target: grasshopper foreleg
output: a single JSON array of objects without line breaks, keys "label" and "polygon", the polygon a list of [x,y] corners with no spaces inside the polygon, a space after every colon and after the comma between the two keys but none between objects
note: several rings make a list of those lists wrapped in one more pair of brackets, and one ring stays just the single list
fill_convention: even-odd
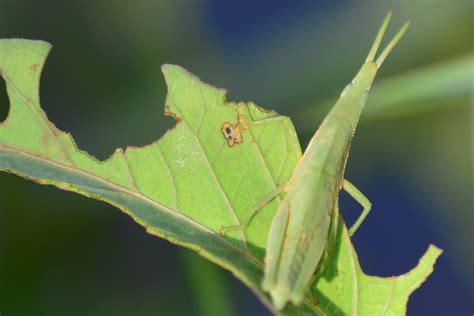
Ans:
[{"label": "grasshopper foreleg", "polygon": [[257,214],[261,210],[277,196],[283,192],[287,190],[287,182],[279,187],[265,195],[252,209],[250,217],[244,222],[239,225],[228,226],[224,226],[219,229],[219,232],[221,236],[225,235],[227,231],[238,229],[245,231]]}]

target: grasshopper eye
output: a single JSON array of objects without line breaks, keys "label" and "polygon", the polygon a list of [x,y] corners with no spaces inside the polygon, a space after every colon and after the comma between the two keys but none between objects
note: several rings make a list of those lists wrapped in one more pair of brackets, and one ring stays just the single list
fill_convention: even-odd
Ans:
[{"label": "grasshopper eye", "polygon": [[230,135],[231,134],[231,130],[230,127],[227,127],[225,130],[226,134]]}]

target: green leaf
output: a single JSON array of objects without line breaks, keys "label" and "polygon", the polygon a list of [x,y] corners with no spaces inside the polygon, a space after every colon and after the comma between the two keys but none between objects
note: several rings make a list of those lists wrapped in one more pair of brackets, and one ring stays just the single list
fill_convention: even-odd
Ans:
[{"label": "green leaf", "polygon": [[326,260],[312,287],[312,296],[319,300],[319,309],[327,315],[405,315],[407,302],[411,293],[419,287],[433,271],[433,266],[443,250],[431,245],[419,261],[417,266],[407,273],[401,276],[385,278],[365,275],[359,264],[357,255],[351,243],[348,232],[343,222],[339,221],[336,226],[336,239],[330,255]]},{"label": "green leaf", "polygon": [[[0,169],[40,183],[52,185],[112,204],[129,215],[150,233],[199,252],[203,256],[227,269],[254,291],[268,308],[272,309],[270,301],[260,288],[265,243],[272,218],[281,199],[276,198],[257,215],[245,232],[238,230],[229,231],[224,238],[218,232],[221,227],[241,224],[248,219],[254,206],[288,179],[301,156],[301,151],[294,128],[289,119],[274,112],[264,110],[251,103],[234,103],[225,101],[225,91],[208,85],[178,66],[166,65],[162,68],[169,89],[164,113],[175,118],[178,123],[159,140],[143,148],[128,147],[124,150],[118,148],[108,160],[99,161],[78,148],[70,135],[59,130],[50,122],[41,108],[39,100],[39,77],[51,45],[40,41],[14,40],[0,40],[0,73],[5,81],[10,102],[8,119],[0,127]],[[399,314],[403,312],[409,295],[426,279],[441,251],[431,246],[418,266],[408,274],[395,278],[377,278],[363,275],[344,224],[337,225],[339,238],[332,245],[326,262],[333,260],[337,264],[325,264],[317,276],[313,288],[314,299],[309,295],[303,307],[287,307],[285,314],[310,314],[359,313],[363,315],[377,308],[383,314]],[[239,115],[243,116],[248,128],[242,131],[243,142],[230,147],[220,130],[224,123],[237,124]]]}]

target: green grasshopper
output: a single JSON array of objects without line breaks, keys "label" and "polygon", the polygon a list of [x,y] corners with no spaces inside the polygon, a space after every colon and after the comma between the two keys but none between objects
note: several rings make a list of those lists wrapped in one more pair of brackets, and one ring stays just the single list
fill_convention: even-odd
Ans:
[{"label": "green grasshopper", "polygon": [[409,23],[404,25],[375,61],[375,56],[387,27],[391,16],[390,12],[383,22],[365,62],[353,80],[343,91],[340,98],[325,119],[311,140],[289,181],[278,194],[283,190],[286,194],[278,209],[271,226],[266,249],[264,276],[262,288],[271,295],[276,310],[282,310],[288,302],[298,305],[302,303],[307,289],[327,247],[330,227],[337,217],[337,203],[339,191],[343,188],[364,207],[360,216],[350,229],[350,235],[354,234],[370,211],[372,205],[365,196],[344,178],[344,172],[352,139],[370,88],[378,70],[392,49],[407,30]]}]

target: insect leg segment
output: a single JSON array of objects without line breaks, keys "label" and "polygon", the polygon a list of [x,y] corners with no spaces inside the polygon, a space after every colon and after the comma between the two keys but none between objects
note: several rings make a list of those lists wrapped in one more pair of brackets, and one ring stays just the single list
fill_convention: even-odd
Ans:
[{"label": "insect leg segment", "polygon": [[355,200],[364,208],[360,216],[352,226],[349,231],[350,237],[356,232],[367,216],[371,212],[372,204],[365,195],[352,184],[348,180],[344,179],[343,182],[342,188]]},{"label": "insect leg segment", "polygon": [[251,215],[250,216],[246,222],[245,226],[248,227],[248,226],[258,213],[260,211],[269,203],[280,194],[284,192],[286,192],[288,183],[284,183],[284,184],[274,190],[270,192],[261,199],[252,209]]},{"label": "insect leg segment", "polygon": [[265,195],[252,209],[251,214],[245,222],[240,225],[236,225],[223,227],[220,228],[219,232],[223,237],[227,231],[238,229],[242,229],[244,232],[258,213],[269,203],[280,194],[287,191],[288,181],[274,190]]},{"label": "insect leg segment", "polygon": [[225,236],[225,235],[228,231],[237,230],[244,230],[244,229],[243,225],[234,225],[230,226],[223,226],[219,229],[219,233],[221,236]]}]

